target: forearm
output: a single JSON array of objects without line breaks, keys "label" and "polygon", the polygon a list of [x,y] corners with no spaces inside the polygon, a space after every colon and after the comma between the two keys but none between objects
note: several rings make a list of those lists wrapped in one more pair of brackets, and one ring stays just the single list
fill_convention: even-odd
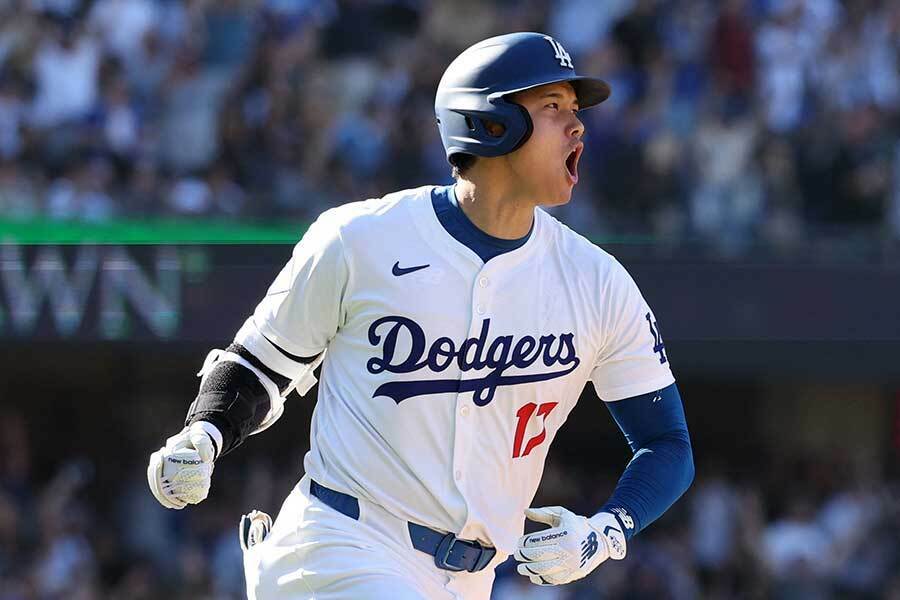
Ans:
[{"label": "forearm", "polygon": [[[634,453],[610,498],[600,511],[615,513],[623,523],[627,537],[631,537],[661,516],[689,488],[694,476],[693,455],[680,395],[675,384],[657,392],[607,404],[609,409]],[[631,519],[633,527],[628,527],[627,519]]]},{"label": "forearm", "polygon": [[224,351],[214,351],[208,356],[201,373],[203,377],[200,390],[188,413],[186,424],[205,420],[220,430],[223,440],[222,455],[240,445],[250,435],[266,428],[279,418],[283,410],[284,399],[294,388],[303,396],[315,383],[314,371],[321,361],[325,353],[307,357],[290,354],[269,340],[260,332],[251,317],[237,333],[234,343]]},{"label": "forearm", "polygon": [[601,511],[617,513],[616,509],[624,509],[633,522],[634,528],[629,528],[623,524],[626,535],[629,539],[664,514],[689,487],[694,477],[694,466],[689,436],[686,430],[670,432],[649,443],[635,454],[622,475],[613,493]]},{"label": "forearm", "polygon": [[[217,455],[223,455],[240,445],[263,422],[271,407],[270,392],[257,373],[242,364],[228,361],[216,364],[203,380],[198,395],[190,407],[186,419],[186,425],[200,421],[209,422],[217,428],[222,436],[222,447]],[[232,344],[225,350],[243,358],[280,390],[285,389],[289,383],[288,379],[267,368],[240,345]]]}]

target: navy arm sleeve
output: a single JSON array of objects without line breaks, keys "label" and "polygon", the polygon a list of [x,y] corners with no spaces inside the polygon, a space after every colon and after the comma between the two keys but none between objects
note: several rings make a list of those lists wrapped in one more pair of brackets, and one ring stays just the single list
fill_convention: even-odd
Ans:
[{"label": "navy arm sleeve", "polygon": [[694,476],[694,466],[691,445],[681,398],[676,385],[673,384],[659,391],[606,404],[634,454],[621,477],[612,495],[599,512],[611,512],[618,517],[628,540],[659,517],[689,488]]}]

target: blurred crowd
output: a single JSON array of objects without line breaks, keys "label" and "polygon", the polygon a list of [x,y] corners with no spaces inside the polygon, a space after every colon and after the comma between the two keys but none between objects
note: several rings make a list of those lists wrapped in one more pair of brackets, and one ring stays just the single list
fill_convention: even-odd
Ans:
[{"label": "blurred crowd", "polygon": [[309,219],[328,206],[413,186],[451,181],[433,116],[433,94],[444,67],[462,48],[489,35],[516,30],[548,31],[562,42],[581,72],[602,75],[612,83],[613,97],[585,115],[588,145],[574,202],[559,214],[593,234],[656,236],[661,239],[703,241],[730,252],[754,242],[788,249],[814,236],[899,237],[900,221],[900,4],[891,0],[493,0],[45,0],[0,0],[0,218],[106,219],[160,216]]},{"label": "blurred crowd", "polygon": [[[685,497],[659,521],[631,541],[626,561],[605,563],[586,579],[565,587],[539,588],[515,573],[512,561],[500,567],[493,600],[732,600],[772,598],[778,600],[899,600],[900,596],[900,494],[873,462],[843,457],[817,458],[774,457],[754,462],[749,469],[706,460],[698,466],[698,479]],[[246,597],[236,523],[240,514],[255,506],[273,513],[298,478],[300,452],[258,454],[261,443],[254,441],[218,465],[210,500],[182,512],[162,509],[149,493],[144,475],[146,457],[135,447],[98,458],[58,457],[44,468],[37,456],[48,454],[43,442],[20,414],[6,409],[0,416],[0,600],[234,600]],[[559,503],[585,515],[599,507],[615,483],[616,470],[553,460],[545,473],[536,505]]]}]

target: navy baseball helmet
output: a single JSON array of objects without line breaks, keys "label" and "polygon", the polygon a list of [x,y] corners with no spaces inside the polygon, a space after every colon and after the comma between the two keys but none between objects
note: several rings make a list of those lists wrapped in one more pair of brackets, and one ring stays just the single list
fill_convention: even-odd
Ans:
[{"label": "navy baseball helmet", "polygon": [[[550,83],[571,82],[582,110],[605,101],[610,93],[610,86],[600,79],[576,75],[571,58],[560,43],[548,35],[529,32],[520,32],[489,38],[466,49],[447,67],[438,86],[435,101],[435,110],[441,137],[448,160],[459,153],[485,157],[497,157],[512,152],[526,142],[532,131],[531,118],[525,108],[508,100],[507,95]],[[503,125],[503,133],[495,136],[488,132],[482,118]]]}]

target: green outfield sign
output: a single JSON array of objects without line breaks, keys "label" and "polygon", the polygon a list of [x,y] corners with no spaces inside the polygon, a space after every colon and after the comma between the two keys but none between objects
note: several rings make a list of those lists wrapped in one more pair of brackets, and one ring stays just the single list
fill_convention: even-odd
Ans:
[{"label": "green outfield sign", "polygon": [[11,243],[24,245],[47,244],[185,244],[295,244],[307,229],[308,223],[299,221],[257,222],[218,220],[169,219],[119,220],[97,223],[78,221],[60,221],[43,219],[27,220],[0,220],[0,243]]}]

